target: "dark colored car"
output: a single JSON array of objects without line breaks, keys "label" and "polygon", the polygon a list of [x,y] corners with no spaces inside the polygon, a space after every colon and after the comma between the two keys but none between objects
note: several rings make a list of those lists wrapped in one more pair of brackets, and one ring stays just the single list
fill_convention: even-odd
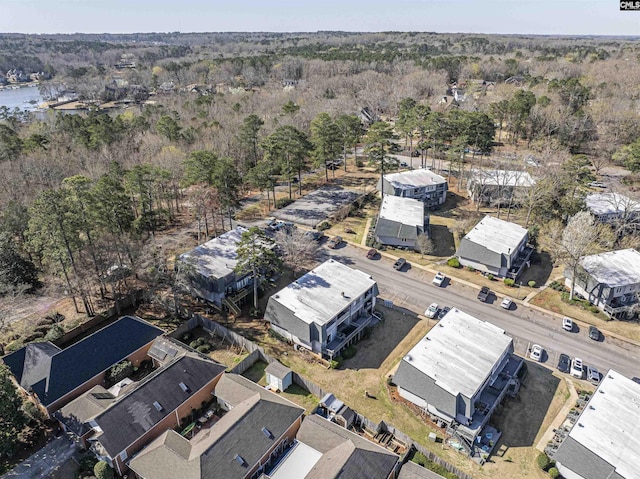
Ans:
[{"label": "dark colored car", "polygon": [[399,258],[394,264],[394,269],[398,270],[398,271],[402,269],[407,262],[405,258]]},{"label": "dark colored car", "polygon": [[328,242],[328,247],[332,249],[336,249],[342,242],[343,240],[341,236],[336,236],[333,238]]},{"label": "dark colored car", "polygon": [[490,290],[488,287],[484,286],[483,286],[478,294],[477,298],[481,301],[484,302],[486,302],[490,294]]},{"label": "dark colored car", "polygon": [[590,326],[589,329],[589,335],[590,339],[597,341],[601,340],[600,339],[601,334],[599,330],[594,326]]},{"label": "dark colored car", "polygon": [[320,231],[306,231],[305,236],[310,238],[315,241],[319,241],[324,237],[324,233]]},{"label": "dark colored car", "polygon": [[367,253],[366,257],[369,259],[375,259],[378,253],[377,250],[372,248]]},{"label": "dark colored car", "polygon": [[443,307],[443,308],[439,310],[437,315],[438,319],[442,319],[450,310],[452,308],[448,307]]},{"label": "dark colored car", "polygon": [[567,373],[570,371],[570,358],[568,355],[564,354],[560,354],[558,362],[557,368],[560,372]]}]

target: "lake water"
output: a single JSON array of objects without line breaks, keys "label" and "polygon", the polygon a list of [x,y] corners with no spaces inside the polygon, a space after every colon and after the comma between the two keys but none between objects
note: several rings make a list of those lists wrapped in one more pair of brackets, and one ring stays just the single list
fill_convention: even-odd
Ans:
[{"label": "lake water", "polygon": [[27,111],[35,111],[38,105],[44,101],[36,85],[32,87],[22,87],[17,89],[5,88],[0,90],[0,107],[5,106],[12,110],[16,107]]}]

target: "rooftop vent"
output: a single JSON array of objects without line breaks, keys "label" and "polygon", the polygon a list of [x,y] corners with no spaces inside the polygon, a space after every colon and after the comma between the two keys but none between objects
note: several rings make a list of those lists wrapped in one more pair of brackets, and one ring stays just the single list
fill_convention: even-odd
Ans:
[{"label": "rooftop vent", "polygon": [[606,393],[603,391],[605,390],[600,389],[599,388],[599,392],[602,394]]},{"label": "rooftop vent", "polygon": [[234,458],[241,466],[246,467],[247,467],[247,464],[245,460],[240,455],[236,454],[234,457]]},{"label": "rooftop vent", "polygon": [[266,427],[264,427],[261,429],[263,433],[267,438],[272,439],[273,439],[274,436],[273,435]]},{"label": "rooftop vent", "polygon": [[156,400],[153,404],[157,411],[162,411],[163,409],[162,405],[157,401]]},{"label": "rooftop vent", "polygon": [[190,390],[188,386],[183,382],[180,382],[179,385],[182,390],[187,393],[191,391]]},{"label": "rooftop vent", "polygon": [[589,405],[589,409],[594,410],[595,410],[595,407],[593,405]]},{"label": "rooftop vent", "polygon": [[578,426],[583,428],[585,426],[581,423],[578,423]]}]

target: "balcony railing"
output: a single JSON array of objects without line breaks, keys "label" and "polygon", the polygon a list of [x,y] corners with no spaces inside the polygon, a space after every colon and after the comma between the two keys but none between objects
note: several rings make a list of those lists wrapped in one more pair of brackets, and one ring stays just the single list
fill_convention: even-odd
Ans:
[{"label": "balcony railing", "polygon": [[335,338],[328,343],[324,351],[331,359],[339,355],[342,348],[355,337],[370,323],[372,316],[370,315],[364,315],[352,320],[351,324],[343,328],[339,328]]}]

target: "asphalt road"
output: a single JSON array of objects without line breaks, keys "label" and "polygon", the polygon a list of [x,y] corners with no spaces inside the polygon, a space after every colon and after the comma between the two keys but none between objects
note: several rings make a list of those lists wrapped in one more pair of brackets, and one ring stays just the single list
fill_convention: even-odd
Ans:
[{"label": "asphalt road", "polygon": [[521,304],[514,304],[509,312],[500,307],[501,299],[492,294],[488,303],[483,303],[476,299],[478,290],[449,280],[443,288],[432,284],[433,274],[417,268],[405,268],[400,272],[393,270],[393,261],[380,257],[374,260],[366,259],[366,250],[344,244],[336,250],[323,249],[322,253],[353,267],[369,273],[378,283],[381,299],[393,301],[395,307],[405,308],[416,313],[423,313],[431,303],[435,302],[442,306],[455,307],[480,319],[488,321],[503,329],[513,338],[516,352],[524,356],[531,345],[537,343],[545,349],[543,364],[551,369],[556,367],[559,354],[563,353],[573,357],[580,357],[586,365],[595,366],[602,374],[611,368],[631,378],[640,376],[640,366],[636,363],[640,353],[640,349],[626,342],[606,337],[597,342],[588,338],[587,328],[578,328],[574,323],[574,333],[562,330],[560,320]]}]

